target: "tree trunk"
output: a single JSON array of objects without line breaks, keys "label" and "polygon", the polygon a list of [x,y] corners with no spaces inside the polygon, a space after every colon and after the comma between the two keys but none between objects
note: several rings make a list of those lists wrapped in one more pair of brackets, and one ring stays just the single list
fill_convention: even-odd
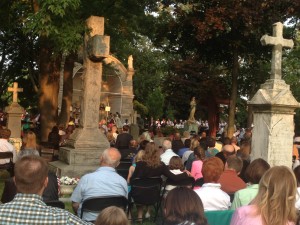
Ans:
[{"label": "tree trunk", "polygon": [[[252,105],[248,105],[248,111],[247,124],[247,128],[250,128],[252,126],[253,120],[253,110]],[[255,86],[253,83],[251,86],[250,99],[248,100],[251,100],[255,94],[256,93]]]},{"label": "tree trunk", "polygon": [[235,116],[236,107],[237,95],[237,80],[239,69],[238,55],[238,51],[236,47],[235,47],[233,51],[233,60],[232,77],[232,81],[231,92],[229,110],[228,126],[227,133],[227,137],[231,138],[233,135],[235,131],[234,132]]},{"label": "tree trunk", "polygon": [[41,37],[41,46],[39,60],[40,78],[39,83],[40,81],[39,106],[40,113],[41,131],[41,141],[45,143],[48,139],[48,135],[51,130],[53,126],[57,125],[57,117],[58,101],[59,81],[60,63],[61,57],[53,57],[52,54],[51,48],[48,44],[45,38]]},{"label": "tree trunk", "polygon": [[63,93],[61,111],[59,117],[59,125],[62,125],[67,126],[70,116],[70,107],[72,103],[73,87],[73,73],[74,63],[76,55],[74,54],[70,54],[72,55],[67,56],[65,60],[64,68],[63,89]]},{"label": "tree trunk", "polygon": [[208,104],[208,114],[209,132],[209,136],[216,137],[216,133],[218,128],[219,122],[219,116],[218,105],[214,96],[210,93],[209,95]]}]

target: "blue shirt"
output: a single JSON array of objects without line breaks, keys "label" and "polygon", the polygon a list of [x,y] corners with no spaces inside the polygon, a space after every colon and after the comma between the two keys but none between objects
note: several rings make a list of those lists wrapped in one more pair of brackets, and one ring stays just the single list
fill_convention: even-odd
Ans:
[{"label": "blue shirt", "polygon": [[[93,197],[106,196],[125,196],[127,199],[128,193],[127,183],[125,179],[118,174],[114,168],[110,167],[99,167],[95,172],[84,175],[80,180],[71,197],[71,200],[74,202],[80,203],[77,214],[80,216],[82,203],[85,199]],[[96,213],[84,212],[82,219],[88,221],[93,221],[97,219],[98,214]]]},{"label": "blue shirt", "polygon": [[189,150],[189,148],[185,147],[180,149],[179,148],[178,154],[181,158],[185,152]]}]

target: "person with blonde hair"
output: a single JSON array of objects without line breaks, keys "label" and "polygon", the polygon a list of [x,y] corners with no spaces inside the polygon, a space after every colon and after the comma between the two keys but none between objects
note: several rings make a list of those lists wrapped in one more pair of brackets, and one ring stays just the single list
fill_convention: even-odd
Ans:
[{"label": "person with blonde hair", "polygon": [[247,225],[251,224],[260,225],[294,225],[297,219],[295,204],[296,198],[297,184],[295,176],[292,170],[285,166],[274,166],[265,173],[261,179],[259,185],[259,190],[257,195],[249,205],[240,207],[241,208],[236,209],[231,221],[231,225]]},{"label": "person with blonde hair", "polygon": [[134,158],[134,164],[133,162],[129,169],[128,173],[127,182],[130,183],[130,180],[132,175],[134,171],[136,166],[136,162],[142,161],[145,151],[144,150],[140,150],[136,155]]},{"label": "person with blonde hair", "polygon": [[127,217],[125,213],[121,208],[115,206],[111,206],[102,210],[98,216],[96,221],[95,224],[96,225],[129,225]]}]

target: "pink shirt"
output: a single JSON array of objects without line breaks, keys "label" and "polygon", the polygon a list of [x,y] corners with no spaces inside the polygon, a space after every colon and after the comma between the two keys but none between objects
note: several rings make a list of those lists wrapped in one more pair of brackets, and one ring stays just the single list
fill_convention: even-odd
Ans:
[{"label": "pink shirt", "polygon": [[203,162],[200,160],[195,160],[192,164],[191,173],[195,180],[196,180],[203,177],[202,172],[201,173],[202,169]]},{"label": "pink shirt", "polygon": [[[248,206],[243,206],[239,208],[237,208],[233,215],[230,225],[263,225],[262,221],[261,216],[256,214],[256,206],[254,205],[246,205]],[[289,225],[293,225],[296,223],[290,222],[286,223]]]}]

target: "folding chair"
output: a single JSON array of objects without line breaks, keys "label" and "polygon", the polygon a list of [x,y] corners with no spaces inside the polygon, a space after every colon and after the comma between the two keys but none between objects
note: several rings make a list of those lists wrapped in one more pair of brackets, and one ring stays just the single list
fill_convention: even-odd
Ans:
[{"label": "folding chair", "polygon": [[129,169],[132,164],[131,160],[121,160],[120,163],[116,169],[117,173],[121,176],[126,180],[127,180]]},{"label": "folding chair", "polygon": [[[131,183],[131,192],[129,193],[130,197],[130,203],[133,203],[132,202],[137,205],[154,206],[155,212],[153,220],[155,222],[160,208],[162,196],[161,187],[162,189],[162,178],[160,177],[151,177],[149,178],[137,178],[132,180]],[[130,207],[129,210],[131,209]]]},{"label": "folding chair", "polygon": [[13,153],[11,152],[0,152],[0,159],[7,159],[11,160],[9,162],[4,164],[0,164],[0,170],[7,170],[10,174],[11,177],[15,176],[14,175],[14,168],[13,157]]},{"label": "folding chair", "polygon": [[204,212],[205,216],[207,219],[209,225],[230,225],[231,219],[234,212],[234,210],[219,210],[215,211],[206,211]]},{"label": "folding chair", "polygon": [[81,210],[80,218],[83,218],[83,213],[85,212],[89,212],[100,213],[100,211],[110,206],[116,206],[126,210],[128,204],[128,200],[123,196],[106,196],[100,197],[102,196],[98,197],[95,197],[89,198],[83,201],[82,205]]},{"label": "folding chair", "polygon": [[55,200],[51,201],[47,201],[44,203],[48,206],[55,207],[63,209],[65,209],[65,205],[64,202],[58,200]]}]

